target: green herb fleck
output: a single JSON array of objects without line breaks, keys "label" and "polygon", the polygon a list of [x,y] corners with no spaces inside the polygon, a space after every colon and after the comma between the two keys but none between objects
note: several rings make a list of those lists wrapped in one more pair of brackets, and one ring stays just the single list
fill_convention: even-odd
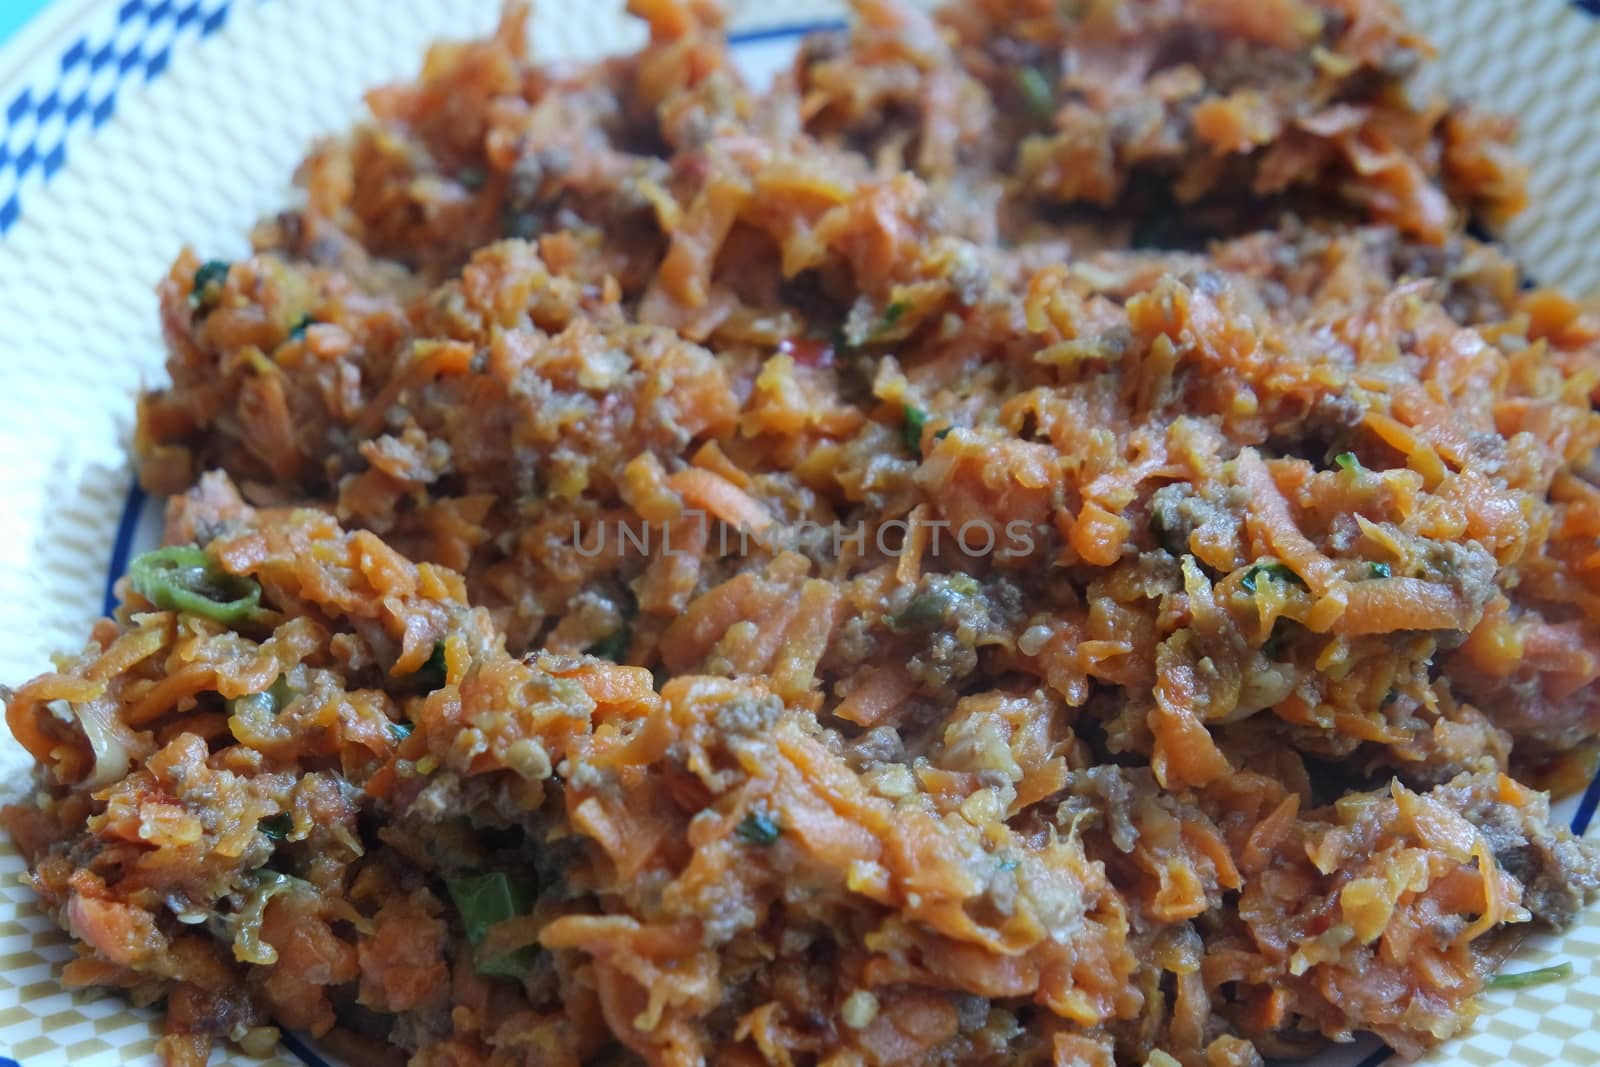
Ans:
[{"label": "green herb fleck", "polygon": [[1392,577],[1392,569],[1390,565],[1386,563],[1371,563],[1369,566],[1369,577],[1373,579],[1388,579]]},{"label": "green herb fleck", "polygon": [[1054,90],[1046,76],[1037,67],[1025,66],[1018,70],[1016,76],[1016,83],[1023,102],[1030,115],[1039,122],[1049,122],[1054,118],[1056,107]]},{"label": "green herb fleck", "polygon": [[624,662],[631,640],[629,627],[625,625],[588,648],[586,652],[596,657],[619,663]]},{"label": "green herb fleck", "polygon": [[1183,528],[1183,521],[1176,506],[1169,505],[1154,507],[1150,520],[1150,529],[1158,544],[1172,556],[1180,558],[1189,552],[1188,534]]},{"label": "green herb fleck", "polygon": [[265,717],[276,716],[293,701],[295,694],[285,675],[281,674],[265,692],[246,694],[224,702],[229,716],[241,713],[256,714]]},{"label": "green herb fleck", "polygon": [[1559,964],[1530,971],[1496,975],[1487,980],[1487,987],[1494,989],[1525,989],[1569,978],[1572,973],[1571,962],[1564,961]]},{"label": "green herb fleck", "polygon": [[229,262],[218,260],[210,260],[202,264],[195,272],[190,298],[191,306],[198,308],[210,308],[215,306],[230,269]]},{"label": "green herb fleck", "polygon": [[782,834],[782,828],[771,816],[763,812],[751,811],[741,822],[735,831],[739,837],[752,844],[767,846],[775,844]]},{"label": "green herb fleck", "polygon": [[617,629],[587,648],[586,652],[591,655],[618,663],[624,663],[631,643],[632,635],[630,622],[637,615],[638,607],[635,598],[630,594],[625,594],[622,602],[617,605],[621,620]]},{"label": "green herb fleck", "polygon": [[909,603],[906,608],[890,617],[889,621],[891,628],[898,632],[929,631],[941,624],[953,604],[951,594],[946,590],[940,589],[917,595]]},{"label": "green herb fleck", "polygon": [[457,172],[456,177],[458,184],[471,191],[481,190],[486,183],[487,177],[486,173],[482,168],[475,166],[466,166]]},{"label": "green herb fleck", "polygon": [[259,606],[261,590],[259,584],[248,578],[228,574],[205,552],[195,546],[175,546],[144,553],[130,562],[128,574],[132,589],[163,610],[196,614],[230,626],[247,620],[255,614]]},{"label": "green herb fleck", "polygon": [[396,744],[402,742],[412,734],[414,727],[412,723],[391,721],[388,725],[388,729]]},{"label": "green herb fleck", "polygon": [[432,692],[444,687],[448,680],[448,670],[444,640],[436,642],[427,660],[414,674],[415,681],[425,692]]},{"label": "green herb fleck", "polygon": [[1261,647],[1262,654],[1272,661],[1279,659],[1296,625],[1293,620],[1279,616],[1274,623],[1273,627],[1266,640]]},{"label": "green herb fleck", "polygon": [[926,591],[915,595],[903,610],[888,617],[887,621],[895,632],[931,631],[941,625],[962,598],[971,598],[981,593],[983,587],[974,577],[961,572],[956,572],[943,577],[935,576],[933,580],[938,583]]},{"label": "green herb fleck", "polygon": [[1255,593],[1259,579],[1263,578],[1295,584],[1304,588],[1305,584],[1293,570],[1283,563],[1273,562],[1252,565],[1246,571],[1241,579],[1241,585],[1247,591]]},{"label": "green herb fleck", "polygon": [[1364,468],[1354,453],[1349,451],[1338,454],[1335,458],[1335,463],[1341,470],[1351,473],[1360,473]]},{"label": "green herb fleck", "polygon": [[933,435],[935,440],[941,441],[948,437],[955,427],[953,426],[948,426],[938,429]]},{"label": "green herb fleck", "polygon": [[447,889],[461,921],[469,943],[474,948],[474,968],[481,975],[512,978],[523,978],[536,957],[537,947],[530,946],[502,956],[486,958],[477,950],[491,927],[506,920],[528,913],[532,906],[531,896],[521,884],[515,883],[503,872],[490,873],[447,880]]},{"label": "green herb fleck", "polygon": [[307,313],[301,315],[288,333],[288,339],[292,341],[304,339],[310,326],[317,324],[317,320],[311,314]]},{"label": "green herb fleck", "polygon": [[1183,219],[1175,212],[1157,210],[1141,214],[1136,218],[1130,231],[1129,240],[1133,248],[1143,250],[1174,250],[1194,246],[1194,237],[1189,232]]},{"label": "green herb fleck", "polygon": [[929,417],[927,412],[915,406],[907,405],[904,409],[903,415],[902,436],[907,448],[912,452],[920,455],[922,435]]},{"label": "green herb fleck", "polygon": [[1155,537],[1155,544],[1161,545],[1170,554],[1180,558],[1189,551],[1189,533],[1181,527],[1185,523],[1172,503],[1150,509],[1150,534]]},{"label": "green herb fleck", "polygon": [[277,842],[284,841],[293,828],[293,821],[290,813],[282,813],[263,818],[258,823],[258,830],[272,841]]},{"label": "green herb fleck", "polygon": [[869,339],[875,339],[883,336],[892,330],[901,320],[908,309],[908,305],[902,301],[895,301],[888,305],[873,328]]},{"label": "green herb fleck", "polygon": [[515,211],[506,213],[503,219],[503,229],[506,237],[530,240],[538,235],[540,231],[540,223],[538,217],[530,212]]}]

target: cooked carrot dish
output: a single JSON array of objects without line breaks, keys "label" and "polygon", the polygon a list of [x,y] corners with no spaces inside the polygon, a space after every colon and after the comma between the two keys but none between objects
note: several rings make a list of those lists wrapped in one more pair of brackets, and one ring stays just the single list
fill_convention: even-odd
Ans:
[{"label": "cooked carrot dish", "polygon": [[812,36],[770,91],[743,84],[708,0],[632,0],[650,35],[639,53],[580,67],[532,62],[516,3],[491,40],[433,48],[417,83],[373,91],[368,121],[305,160],[303,204],[259,225],[251,256],[228,263],[183,252],[159,288],[172,384],[141,399],[136,450],[145,487],[170,496],[165,547],[132,560],[119,612],[52,672],[8,692],[7,723],[39,763],[36,800],[5,813],[40,897],[80,946],[63,979],[165,1004],[165,1061],[200,1066],[217,1041],[261,1052],[285,1029],[307,1031],[351,1063],[832,1067],[936,1064],[1245,1067],[1371,1033],[1415,1056],[1470,1024],[1477,995],[1527,930],[1568,924],[1600,886],[1600,853],[1551,819],[1549,801],[1586,784],[1600,749],[1600,314],[1533,282],[1484,232],[1524,204],[1509,122],[1406,92],[1426,48],[1385,0],[963,0],[934,15],[899,0],[859,0],[851,30]]}]

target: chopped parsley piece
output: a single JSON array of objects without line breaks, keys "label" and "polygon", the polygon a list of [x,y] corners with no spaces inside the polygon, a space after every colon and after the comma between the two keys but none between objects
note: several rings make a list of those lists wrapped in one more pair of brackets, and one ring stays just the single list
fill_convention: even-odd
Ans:
[{"label": "chopped parsley piece", "polygon": [[1487,988],[1498,989],[1520,989],[1529,988],[1569,978],[1572,973],[1571,962],[1564,961],[1555,965],[1530,971],[1496,975],[1487,980]]},{"label": "chopped parsley piece", "polygon": [[933,435],[935,440],[941,441],[948,437],[955,428],[954,426],[948,426],[938,429]]},{"label": "chopped parsley piece", "polygon": [[1351,473],[1360,473],[1364,468],[1354,453],[1349,451],[1338,454],[1335,458],[1335,463],[1341,470]]},{"label": "chopped parsley piece", "polygon": [[1392,569],[1390,565],[1386,563],[1371,563],[1369,566],[1369,576],[1373,579],[1387,579],[1392,577]]},{"label": "chopped parsley piece", "polygon": [[775,844],[782,834],[782,828],[771,816],[763,812],[751,811],[741,822],[735,831],[739,837],[752,844],[767,846]]},{"label": "chopped parsley piece", "polygon": [[311,314],[307,313],[301,315],[288,334],[288,340],[303,340],[309,327],[318,322]]},{"label": "chopped parsley piece", "polygon": [[144,553],[130,562],[128,574],[132,589],[162,610],[192,613],[229,626],[245,621],[254,615],[259,606],[261,588],[254,580],[228,574],[205,552],[195,546],[173,546]]},{"label": "chopped parsley piece", "polygon": [[408,722],[397,722],[391,721],[388,725],[389,732],[397,744],[403,741],[411,735],[414,729],[413,724]]}]

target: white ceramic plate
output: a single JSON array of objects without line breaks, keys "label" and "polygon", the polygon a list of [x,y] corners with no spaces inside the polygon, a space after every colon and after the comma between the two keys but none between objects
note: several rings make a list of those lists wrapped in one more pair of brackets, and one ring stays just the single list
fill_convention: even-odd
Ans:
[{"label": "white ceramic plate", "polygon": [[[430,39],[482,34],[496,21],[498,0],[56,0],[0,51],[0,521],[0,680],[19,681],[49,667],[49,653],[79,646],[130,551],[153,539],[157,508],[133,493],[127,455],[136,392],[164,374],[153,286],[182,244],[225,259],[242,252],[250,224],[290,200],[289,175],[313,138],[348,126],[366,87],[413,76]],[[1600,285],[1600,4],[1593,0],[1405,0],[1413,17],[1442,47],[1437,84],[1521,116],[1536,205],[1506,236],[1535,277],[1585,293]],[[0,1067],[79,1067],[152,1061],[153,1013],[134,1010],[114,996],[63,992],[56,976],[71,949],[17,880],[24,865],[8,844],[0,846]],[[1600,915],[1593,909],[1574,931],[1530,944],[1522,956],[1527,967],[1571,960],[1574,978],[1531,990],[1492,993],[1474,1030],[1430,1056],[1429,1065],[1600,1064]],[[842,17],[842,5],[824,0],[749,0],[731,4],[740,58],[751,78],[763,79],[788,59],[802,30]],[[621,0],[545,0],[534,21],[535,48],[541,56],[590,57],[635,46],[643,33],[621,15]],[[7,735],[0,742],[0,800],[27,790],[26,757]],[[1318,1067],[1377,1063],[1386,1050],[1362,1045],[1318,1057]],[[1600,792],[1599,781],[1586,798],[1569,801],[1562,815],[1586,829]],[[273,1064],[321,1063],[313,1051],[291,1037]]]}]

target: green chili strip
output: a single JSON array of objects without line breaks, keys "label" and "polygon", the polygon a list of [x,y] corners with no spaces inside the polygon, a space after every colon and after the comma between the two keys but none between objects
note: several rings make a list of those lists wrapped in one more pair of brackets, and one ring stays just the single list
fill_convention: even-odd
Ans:
[{"label": "green chili strip", "polygon": [[477,950],[491,927],[506,920],[529,913],[533,900],[525,888],[499,871],[447,880],[447,889],[461,920],[469,943],[474,949],[474,967],[480,974],[499,977],[520,978],[524,976],[537,953],[536,947],[530,946],[499,957],[484,958]]},{"label": "green chili strip", "polygon": [[259,608],[261,588],[254,580],[228,574],[206,553],[193,546],[163,548],[142,554],[130,563],[128,573],[132,589],[163,610],[197,614],[228,626],[248,620]]},{"label": "green chili strip", "polygon": [[1488,979],[1486,986],[1495,989],[1521,989],[1534,987],[1569,978],[1572,973],[1572,964],[1566,960],[1561,963],[1548,967],[1525,972],[1498,974]]}]

